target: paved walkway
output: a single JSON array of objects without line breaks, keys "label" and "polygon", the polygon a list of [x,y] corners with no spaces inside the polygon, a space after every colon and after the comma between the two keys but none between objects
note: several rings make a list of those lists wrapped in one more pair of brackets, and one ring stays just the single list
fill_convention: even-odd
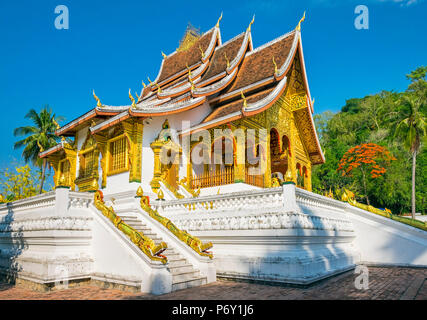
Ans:
[{"label": "paved walkway", "polygon": [[43,293],[36,292],[26,289],[0,283],[0,300],[36,299],[41,300],[86,300],[93,299],[97,300],[114,299],[173,299],[182,300],[186,299],[219,300],[251,299],[256,300],[317,299],[374,299],[397,300],[401,299],[414,300],[427,300],[427,269],[413,268],[381,267],[369,267],[369,289],[357,289],[354,284],[357,275],[352,271],[322,281],[307,288],[297,288],[220,280],[214,283],[200,287],[183,290],[160,296],[156,296],[145,294],[136,294],[109,289],[105,289],[93,286],[85,286]]}]

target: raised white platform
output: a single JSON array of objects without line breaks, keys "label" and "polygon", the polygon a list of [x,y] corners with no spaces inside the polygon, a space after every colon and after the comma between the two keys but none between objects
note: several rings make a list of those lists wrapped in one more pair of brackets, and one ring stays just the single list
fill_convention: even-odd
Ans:
[{"label": "raised white platform", "polygon": [[113,206],[117,214],[133,227],[169,244],[171,249],[164,254],[170,256],[170,262],[165,265],[150,260],[120,231],[93,206],[93,193],[79,193],[60,188],[53,192],[12,203],[0,205],[0,271],[5,274],[43,284],[55,283],[62,280],[92,279],[136,287],[141,291],[158,294],[215,281],[217,275],[223,277],[300,284],[307,284],[354,267],[358,263],[386,264],[412,266],[427,266],[427,232],[406,225],[351,206],[347,204],[296,188],[292,183],[278,188],[242,190],[218,194],[207,193],[204,197],[157,201],[151,198],[151,204],[164,216],[169,218],[180,228],[200,238],[204,242],[213,241],[214,261],[199,256],[140,208],[135,189],[105,194],[106,205]]}]

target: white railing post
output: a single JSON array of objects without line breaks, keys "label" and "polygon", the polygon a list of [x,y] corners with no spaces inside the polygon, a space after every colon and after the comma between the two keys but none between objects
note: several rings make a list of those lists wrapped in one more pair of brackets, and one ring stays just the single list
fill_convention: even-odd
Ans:
[{"label": "white railing post", "polygon": [[69,201],[69,188],[65,187],[57,187],[55,190],[55,214],[58,216],[66,216],[68,211]]},{"label": "white railing post", "polygon": [[299,209],[296,202],[296,188],[295,184],[291,182],[287,182],[282,185],[283,193],[283,204],[285,211],[283,212],[299,212]]}]

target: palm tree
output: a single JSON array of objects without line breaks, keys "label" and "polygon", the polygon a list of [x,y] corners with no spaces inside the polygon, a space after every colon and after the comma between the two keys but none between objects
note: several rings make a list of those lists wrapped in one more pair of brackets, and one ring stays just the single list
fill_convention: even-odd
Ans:
[{"label": "palm tree", "polygon": [[398,100],[401,110],[397,124],[395,134],[395,136],[399,136],[404,142],[405,147],[410,151],[412,158],[412,218],[415,219],[416,206],[415,195],[416,158],[421,146],[421,140],[426,134],[426,119],[422,111],[423,105],[425,103],[425,99],[424,95],[421,95],[414,92],[403,93],[401,98]]},{"label": "palm tree", "polygon": [[28,136],[14,144],[14,149],[18,149],[25,146],[22,155],[26,163],[32,162],[32,164],[41,168],[41,180],[39,192],[41,195],[43,188],[47,163],[46,157],[40,160],[39,153],[56,145],[58,142],[59,137],[54,134],[57,127],[57,121],[62,121],[63,117],[56,117],[48,106],[45,106],[38,114],[33,108],[26,114],[25,118],[30,119],[34,124],[34,126],[28,126],[15,128],[14,132],[14,136]]}]

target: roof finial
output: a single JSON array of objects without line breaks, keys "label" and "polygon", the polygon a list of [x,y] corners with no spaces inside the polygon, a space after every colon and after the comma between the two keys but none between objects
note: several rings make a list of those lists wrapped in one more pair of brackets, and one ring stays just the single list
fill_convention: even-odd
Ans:
[{"label": "roof finial", "polygon": [[162,50],[161,53],[164,59],[167,57],[167,56]]},{"label": "roof finial", "polygon": [[94,97],[97,101],[97,107],[102,107],[102,105],[99,98],[97,97],[94,90],[93,91],[93,95]]},{"label": "roof finial", "polygon": [[272,60],[274,65],[274,73],[277,74],[278,72],[277,64],[276,64],[274,56],[273,56]]},{"label": "roof finial", "polygon": [[216,28],[219,28],[219,24],[222,19],[223,15],[223,12],[221,12],[221,14],[216,24]]},{"label": "roof finial", "polygon": [[142,80],[142,85],[144,88],[144,90],[147,86],[144,82],[144,80]]},{"label": "roof finial", "polygon": [[246,98],[243,93],[243,90],[241,90],[241,97],[243,100],[243,109],[246,109],[247,107],[247,102]]},{"label": "roof finial", "polygon": [[247,32],[251,31],[251,26],[254,22],[255,16],[255,14],[254,14],[252,19],[247,29]]},{"label": "roof finial", "polygon": [[199,51],[200,49],[202,60],[205,56],[205,54],[200,44],[199,46]]},{"label": "roof finial", "polygon": [[186,65],[188,72],[188,79],[191,85],[191,90],[194,90],[194,84],[192,79],[191,78],[192,75],[191,70],[188,66],[187,62]]},{"label": "roof finial", "polygon": [[302,23],[305,19],[305,10],[302,18],[301,18],[296,28],[297,31],[301,31],[301,21]]},{"label": "roof finial", "polygon": [[230,68],[230,63],[228,58],[226,54],[226,52],[224,52],[224,56],[226,60],[227,65],[227,69]]},{"label": "roof finial", "polygon": [[154,85],[153,84],[149,77],[147,75],[148,82],[149,80],[150,85]]},{"label": "roof finial", "polygon": [[131,93],[131,89],[129,89],[129,97],[132,102],[132,107],[133,107],[137,106],[135,104],[135,100]]},{"label": "roof finial", "polygon": [[135,92],[136,98],[137,96],[137,101],[139,101],[140,97],[137,92]]}]

